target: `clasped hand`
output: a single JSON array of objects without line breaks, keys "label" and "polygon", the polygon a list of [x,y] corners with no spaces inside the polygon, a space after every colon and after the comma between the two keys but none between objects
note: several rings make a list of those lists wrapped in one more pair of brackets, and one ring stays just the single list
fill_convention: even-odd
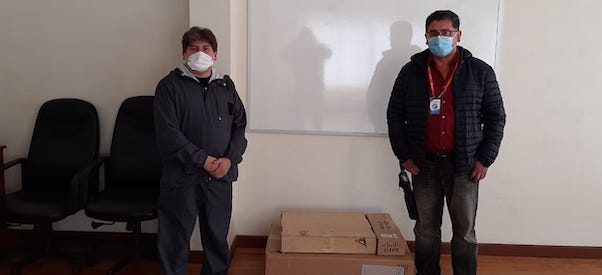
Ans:
[{"label": "clasped hand", "polygon": [[203,167],[211,176],[217,179],[223,178],[227,173],[229,170],[231,166],[231,161],[227,158],[223,157],[221,158],[217,158],[210,156],[208,156]]}]

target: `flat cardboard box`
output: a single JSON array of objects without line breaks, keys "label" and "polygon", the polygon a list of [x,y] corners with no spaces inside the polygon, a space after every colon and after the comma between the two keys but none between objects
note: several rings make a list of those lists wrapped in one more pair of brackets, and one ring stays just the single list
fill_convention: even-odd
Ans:
[{"label": "flat cardboard box", "polygon": [[283,253],[332,253],[355,254],[376,254],[376,237],[370,224],[363,213],[359,212],[330,212],[308,211],[282,211],[282,240],[281,249]]},{"label": "flat cardboard box", "polygon": [[407,249],[407,243],[402,234],[388,213],[379,213],[377,214],[367,214],[366,216],[371,225],[374,232],[377,238],[377,255],[404,255]]},{"label": "flat cardboard box", "polygon": [[281,227],[277,224],[272,224],[270,230],[266,246],[265,255],[265,275],[415,275],[413,255],[408,251],[402,256],[386,256],[353,254],[316,254],[298,253],[284,254],[280,252],[281,246]]}]

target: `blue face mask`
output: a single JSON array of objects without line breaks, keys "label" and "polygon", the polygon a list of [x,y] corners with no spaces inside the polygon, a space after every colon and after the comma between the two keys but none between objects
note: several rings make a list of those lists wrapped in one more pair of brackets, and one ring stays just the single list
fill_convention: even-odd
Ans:
[{"label": "blue face mask", "polygon": [[450,54],[453,48],[453,37],[450,37],[439,36],[428,39],[427,43],[429,47],[429,49],[435,56],[442,57],[446,56]]}]

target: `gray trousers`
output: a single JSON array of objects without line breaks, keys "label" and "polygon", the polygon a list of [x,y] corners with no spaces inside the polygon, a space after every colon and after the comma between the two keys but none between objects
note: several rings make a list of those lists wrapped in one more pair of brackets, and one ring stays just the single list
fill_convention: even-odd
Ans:
[{"label": "gray trousers", "polygon": [[205,257],[202,263],[201,275],[227,274],[230,261],[227,239],[231,215],[232,203],[232,183],[215,180],[206,180],[201,183],[190,186],[185,186],[169,188],[161,188],[159,197],[158,216],[158,248],[163,274],[170,275],[186,275],[189,256],[190,240],[198,215],[200,232]]},{"label": "gray trousers", "polygon": [[441,273],[439,264],[441,243],[441,229],[444,198],[447,203],[452,225],[453,235],[451,242],[453,275],[476,275],[477,259],[477,242],[474,227],[478,201],[478,183],[470,181],[467,176],[454,176],[454,158],[448,159],[429,159],[418,175],[413,177],[418,217],[414,230],[416,239],[415,258],[415,264],[419,275],[437,275]]}]

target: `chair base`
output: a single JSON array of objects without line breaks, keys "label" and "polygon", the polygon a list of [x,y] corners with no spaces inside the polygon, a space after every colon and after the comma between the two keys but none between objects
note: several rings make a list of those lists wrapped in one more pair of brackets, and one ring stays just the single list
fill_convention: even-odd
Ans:
[{"label": "chair base", "polygon": [[26,267],[42,259],[47,257],[54,258],[58,258],[67,260],[70,264],[72,274],[77,274],[81,273],[84,264],[91,264],[87,261],[90,259],[90,256],[86,254],[79,254],[67,252],[59,251],[53,251],[49,254],[34,251],[30,253],[24,253],[24,255],[20,257],[10,256],[7,257],[7,263],[10,267],[11,272],[9,273],[12,275],[17,275],[21,274],[21,270]]},{"label": "chair base", "polygon": [[45,256],[45,254],[41,253],[34,253],[36,254],[32,254],[24,256],[24,258],[16,260],[9,258],[8,262],[10,266],[10,274],[13,275],[20,275],[21,273],[21,269],[39,260]]},{"label": "chair base", "polygon": [[[141,234],[141,221],[131,221],[126,223],[126,230],[132,231],[131,245],[126,254],[117,260],[110,268],[105,271],[105,274],[109,275],[117,273],[119,271],[129,264],[136,261],[144,259],[151,261],[158,262],[158,255],[150,253],[141,253],[141,246],[148,246],[143,244],[142,245]],[[97,257],[101,243],[96,242],[93,247],[92,257]],[[152,244],[153,248],[144,250],[145,251],[156,251],[156,244]]]},{"label": "chair base", "polygon": [[[33,228],[34,235],[30,235],[29,239],[23,243],[13,243],[0,249],[0,257],[5,259],[11,270],[10,275],[16,275],[21,274],[21,270],[43,258],[49,257],[54,258],[59,258],[65,260],[70,264],[72,273],[76,274],[81,272],[83,264],[91,258],[89,253],[84,253],[87,251],[80,242],[74,241],[54,240],[52,226],[49,224],[37,224]],[[42,246],[35,244],[42,242]]]}]

